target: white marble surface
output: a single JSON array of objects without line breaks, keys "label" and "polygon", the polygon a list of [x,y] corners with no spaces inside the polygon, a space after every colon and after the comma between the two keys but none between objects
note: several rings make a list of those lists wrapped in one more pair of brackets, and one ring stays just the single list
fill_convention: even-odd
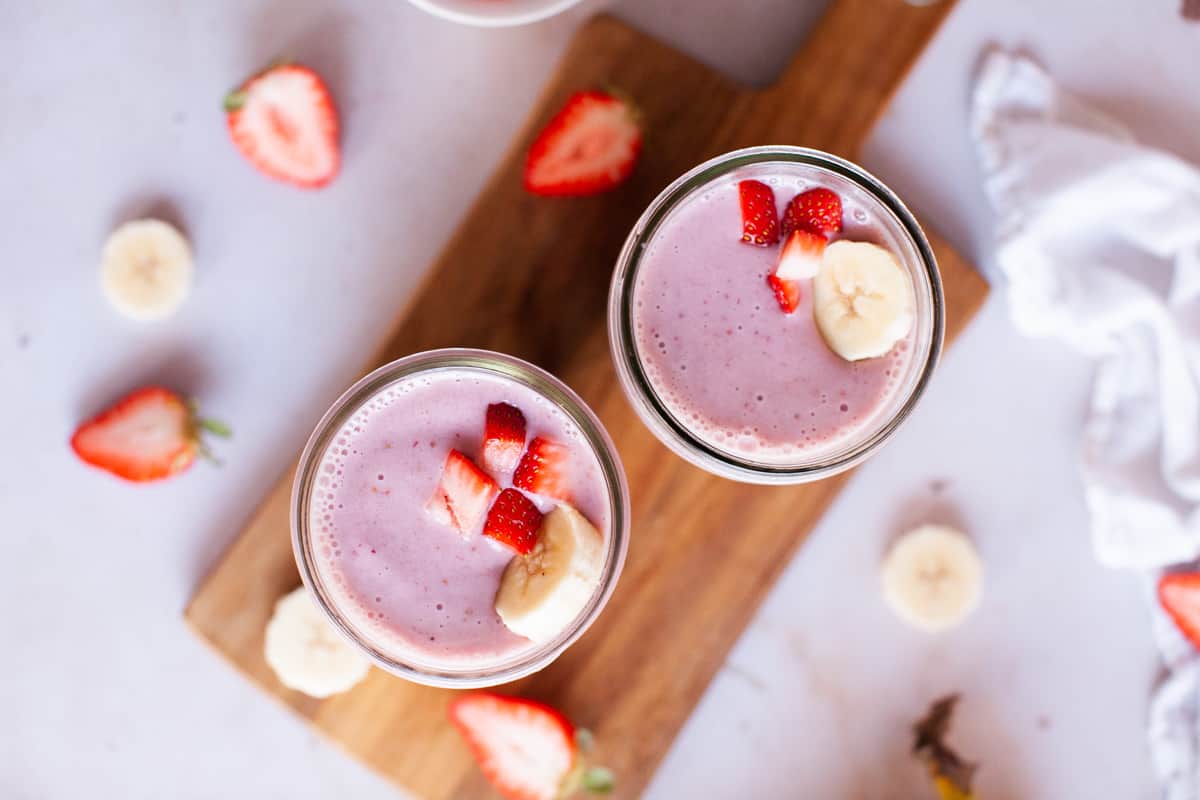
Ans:
[{"label": "white marble surface", "polygon": [[[687,0],[589,2],[554,20],[515,31],[478,31],[436,20],[401,2],[124,2],[0,4],[0,371],[3,376],[0,565],[0,796],[7,798],[397,797],[395,790],[324,742],[216,658],[183,627],[179,614],[198,581],[299,446],[316,416],[351,378],[487,176],[576,25],[607,5],[744,81],[769,83],[820,9],[820,2]],[[906,755],[908,725],[930,698],[955,689],[965,693],[954,739],[984,765],[979,777],[982,798],[1147,798],[1156,796],[1142,737],[1147,694],[1157,672],[1137,580],[1092,563],[1074,453],[1089,371],[1063,350],[1014,335],[999,291],[944,363],[926,402],[893,444],[862,470],[788,569],[680,736],[648,793],[652,798],[924,797],[922,776]],[[878,130],[864,160],[964,251],[988,264],[989,218],[963,124],[970,73],[989,42],[1024,48],[1043,59],[1064,82],[1123,117],[1146,139],[1200,162],[1200,97],[1195,93],[1200,26],[1181,23],[1172,0],[963,0]],[[220,95],[245,72],[281,52],[309,62],[328,76],[345,114],[345,173],[324,193],[304,193],[259,178],[232,151],[218,110]],[[65,444],[76,421],[121,390],[149,378],[177,383],[238,429],[221,470],[201,466],[182,479],[143,489],[119,485],[76,464]],[[970,623],[946,637],[918,636],[893,621],[879,599],[876,565],[885,541],[907,521],[931,515],[955,516],[975,535],[989,571],[986,600]],[[148,211],[177,220],[196,244],[199,278],[195,294],[175,320],[149,327],[128,324],[106,308],[96,285],[98,247],[115,222]]]}]

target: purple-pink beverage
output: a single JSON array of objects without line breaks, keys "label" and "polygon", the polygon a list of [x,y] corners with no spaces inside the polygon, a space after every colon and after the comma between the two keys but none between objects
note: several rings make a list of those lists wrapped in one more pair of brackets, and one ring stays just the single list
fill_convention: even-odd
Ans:
[{"label": "purple-pink beverage", "polygon": [[[475,530],[465,536],[430,517],[425,507],[438,485],[448,451],[454,447],[479,463],[486,407],[502,401],[518,407],[527,419],[529,437],[543,435],[568,446],[572,468],[569,477],[574,505],[607,537],[609,529],[608,497],[597,459],[573,421],[539,394],[517,382],[472,370],[442,369],[400,379],[373,395],[342,427],[321,459],[309,523],[316,539],[316,569],[329,589],[338,611],[372,639],[374,645],[395,659],[427,665],[460,667],[487,664],[531,648],[531,642],[507,630],[493,608],[501,574],[515,553]],[[511,485],[510,473],[491,476],[503,487]]]},{"label": "purple-pink beverage", "polygon": [[[680,203],[661,224],[643,255],[634,289],[634,333],[639,360],[659,400],[693,435],[719,450],[764,463],[792,464],[844,443],[878,422],[895,396],[912,358],[913,330],[885,356],[850,362],[829,349],[813,319],[811,282],[805,282],[799,306],[793,314],[783,314],[765,280],[778,261],[781,247],[758,247],[741,242],[741,217],[738,182],[749,176],[772,185],[780,215],[791,197],[815,186],[812,169],[773,163],[769,173],[729,174]],[[895,254],[902,251],[888,227],[874,222],[866,207],[841,190],[845,229],[833,238],[876,243]]]}]

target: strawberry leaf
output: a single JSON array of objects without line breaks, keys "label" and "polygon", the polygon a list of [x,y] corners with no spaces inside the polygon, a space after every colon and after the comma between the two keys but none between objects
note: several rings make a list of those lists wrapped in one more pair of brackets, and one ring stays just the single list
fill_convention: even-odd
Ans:
[{"label": "strawberry leaf", "polygon": [[590,751],[594,744],[594,735],[589,729],[583,728],[578,728],[575,732],[574,737],[576,745],[581,752],[586,753]]},{"label": "strawberry leaf", "polygon": [[224,462],[215,455],[207,446],[202,443],[197,445],[197,452],[199,456],[216,467],[224,467]]},{"label": "strawberry leaf", "polygon": [[615,789],[615,774],[607,767],[594,766],[587,768],[582,777],[582,786],[587,792],[595,794],[609,794]]},{"label": "strawberry leaf", "polygon": [[239,110],[244,106],[247,99],[247,93],[239,90],[230,92],[224,97],[223,104],[223,109],[227,112],[233,112]]},{"label": "strawberry leaf", "polygon": [[218,420],[205,418],[198,420],[198,426],[202,429],[217,436],[224,438],[230,438],[232,435],[232,429],[225,423]]}]

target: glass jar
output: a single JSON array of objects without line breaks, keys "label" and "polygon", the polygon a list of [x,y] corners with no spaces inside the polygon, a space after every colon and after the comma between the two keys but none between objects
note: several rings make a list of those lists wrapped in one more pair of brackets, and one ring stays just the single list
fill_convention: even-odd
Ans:
[{"label": "glass jar", "polygon": [[[350,387],[322,417],[304,448],[294,480],[291,504],[291,523],[294,554],[304,584],[333,627],[384,670],[417,683],[450,688],[474,688],[511,682],[546,667],[587,630],[611,596],[625,559],[629,537],[629,495],[625,475],[615,447],[597,417],[572,390],[546,371],[516,358],[489,351],[469,349],[444,349],[409,355],[375,370]],[[319,492],[319,469],[347,422],[391,387],[449,370],[455,377],[477,373],[523,385],[561,412],[576,429],[594,455],[607,497],[608,524],[605,533],[605,561],[599,582],[591,598],[572,623],[552,640],[497,657],[489,663],[456,664],[440,663],[389,641],[362,621],[362,613],[348,613],[348,602],[330,587],[329,569],[320,566],[314,513],[320,514],[313,492]],[[482,407],[479,423],[482,433]]]},{"label": "glass jar", "polygon": [[[765,146],[732,151],[701,164],[674,181],[650,204],[633,228],[619,256],[609,292],[608,327],[610,346],[619,381],[640,418],[657,438],[681,457],[712,474],[740,481],[763,484],[800,484],[839,473],[861,462],[888,440],[911,412],[930,380],[943,343],[944,313],[941,283],[933,253],[915,218],[890,189],[857,165],[822,151],[790,146]],[[755,457],[698,434],[696,422],[663,400],[649,375],[635,329],[635,297],[639,284],[639,269],[657,234],[671,223],[673,213],[691,199],[710,196],[715,184],[748,179],[776,181],[782,172],[803,187],[824,186],[833,190],[865,220],[871,220],[895,246],[890,248],[911,279],[914,291],[914,324],[910,337],[911,355],[894,380],[895,387],[862,428],[820,449],[796,448],[795,456]],[[731,236],[736,237],[740,219],[731,220]],[[764,282],[766,302],[773,303]]]}]

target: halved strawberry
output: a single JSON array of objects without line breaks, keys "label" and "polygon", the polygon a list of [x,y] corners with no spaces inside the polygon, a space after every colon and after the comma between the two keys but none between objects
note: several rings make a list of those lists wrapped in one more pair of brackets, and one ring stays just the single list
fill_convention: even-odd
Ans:
[{"label": "halved strawberry", "polygon": [[528,153],[523,179],[526,190],[534,194],[552,196],[578,196],[603,192],[620,184],[631,174],[641,149],[642,135],[635,110],[628,101],[604,91],[578,91],[537,136]]},{"label": "halved strawberry", "polygon": [[777,243],[779,239],[779,220],[774,192],[769,185],[756,180],[743,180],[738,184],[743,230],[741,241],[758,246],[768,246]]},{"label": "halved strawberry", "polygon": [[1162,575],[1158,583],[1157,592],[1160,604],[1173,620],[1178,628],[1191,642],[1195,647],[1200,648],[1200,573],[1170,573]]},{"label": "halved strawberry", "polygon": [[448,710],[450,719],[465,739],[486,778],[509,800],[553,800],[560,796],[575,765],[577,750],[574,727],[564,716],[552,708],[532,700],[489,693],[473,693],[460,696],[451,701]]},{"label": "halved strawberry", "polygon": [[789,314],[794,312],[798,306],[801,295],[801,286],[799,281],[787,280],[781,278],[774,274],[767,275],[768,284],[772,290],[780,307],[784,312]]},{"label": "halved strawberry", "polygon": [[822,236],[806,230],[795,230],[789,235],[782,248],[774,273],[781,280],[794,281],[814,278],[820,267],[822,256],[827,245],[826,239]]},{"label": "halved strawberry", "polygon": [[843,226],[843,213],[840,197],[830,189],[819,187],[801,193],[791,200],[785,210],[782,222],[783,233],[786,237],[794,230],[807,230],[827,236],[841,231]]},{"label": "halved strawberry", "polygon": [[229,428],[219,422],[198,418],[193,407],[176,393],[158,386],[149,386],[132,392],[113,406],[81,425],[71,437],[71,446],[81,460],[131,482],[143,482],[163,479],[185,471],[194,463],[197,454],[208,455],[201,441],[202,430],[222,436],[230,436]]},{"label": "halved strawberry", "polygon": [[249,161],[264,174],[306,188],[317,188],[325,185],[336,176],[340,165],[338,116],[330,94],[322,79],[309,68],[292,64],[282,64],[271,67],[247,80],[240,88],[227,95],[224,102],[229,132],[236,146]]},{"label": "halved strawberry", "polygon": [[510,547],[518,553],[523,555],[531,551],[537,539],[538,530],[543,516],[536,506],[526,496],[516,489],[508,488],[501,491],[488,513],[483,530],[484,534]]},{"label": "halved strawberry", "polygon": [[[460,451],[452,449],[447,456],[438,488],[426,506],[427,511],[439,522],[447,522],[464,534],[470,534],[481,522],[498,490],[497,484]],[[445,516],[440,512],[443,504],[446,511]]]},{"label": "halved strawberry", "polygon": [[495,403],[487,406],[482,454],[483,467],[493,474],[510,471],[517,465],[525,445],[526,433],[526,421],[522,412],[516,407],[506,403]]},{"label": "halved strawberry", "polygon": [[569,452],[565,446],[543,437],[535,437],[530,443],[514,474],[513,485],[528,492],[558,499],[565,502],[570,500],[569,482],[567,478],[567,472]]}]

